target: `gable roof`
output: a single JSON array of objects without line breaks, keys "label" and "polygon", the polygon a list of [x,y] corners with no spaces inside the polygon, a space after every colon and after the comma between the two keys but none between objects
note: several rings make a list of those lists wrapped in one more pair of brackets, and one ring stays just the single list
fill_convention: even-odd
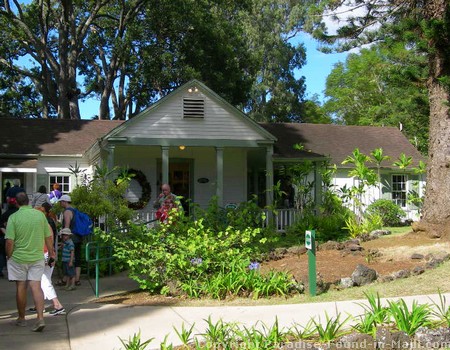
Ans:
[{"label": "gable roof", "polygon": [[124,121],[75,120],[53,119],[22,119],[0,118],[0,157],[18,155],[23,155],[33,157],[45,155],[83,155],[86,151],[94,142],[119,125]]},{"label": "gable roof", "polygon": [[351,126],[328,124],[286,123],[261,123],[260,125],[279,139],[276,145],[277,157],[285,159],[298,158],[298,151],[293,149],[293,144],[299,144],[303,145],[305,151],[311,151],[329,157],[332,163],[336,164],[340,167],[352,167],[351,164],[343,165],[341,164],[347,156],[351,155],[354,149],[357,148],[363,153],[367,155],[376,148],[383,148],[383,154],[389,156],[391,159],[382,162],[382,167],[391,168],[393,162],[395,162],[402,153],[413,158],[413,166],[417,166],[419,160],[425,161],[425,159],[418,151],[398,129],[393,127]]},{"label": "gable roof", "polygon": [[[157,110],[163,106],[167,106],[173,101],[177,101],[177,99],[187,93],[191,88],[195,87],[196,92],[203,94],[213,101],[216,104],[228,112],[230,115],[238,120],[240,125],[244,125],[247,130],[247,139],[250,134],[254,134],[258,140],[271,143],[277,140],[272,134],[268,132],[257,123],[241,111],[229,103],[201,82],[195,79],[193,79],[177,88],[169,94],[160,99],[149,107],[127,121],[104,137],[105,140],[115,137],[120,137],[125,134],[127,129],[139,128],[142,124],[142,121],[151,119],[153,133],[152,138],[157,139],[163,139],[166,141],[170,138],[184,138],[189,137],[182,133],[179,135],[171,135],[167,132],[160,132],[159,127],[167,128],[167,125],[160,124],[161,120],[152,120],[151,116],[156,114]],[[182,109],[180,108],[179,114],[174,114],[182,120]],[[232,136],[240,138],[235,132]],[[181,99],[177,102],[181,108]],[[210,138],[215,139],[214,135],[210,135]],[[179,127],[183,124],[178,124],[175,128]],[[171,110],[171,113],[178,113],[175,111]],[[192,124],[192,122],[188,122],[185,124]],[[211,114],[209,118],[215,116]],[[205,134],[205,139],[209,136]]]}]

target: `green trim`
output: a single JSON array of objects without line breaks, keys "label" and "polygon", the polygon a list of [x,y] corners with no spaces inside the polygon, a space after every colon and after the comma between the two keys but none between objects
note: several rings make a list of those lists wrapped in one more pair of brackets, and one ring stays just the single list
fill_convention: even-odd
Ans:
[{"label": "green trim", "polygon": [[323,162],[329,160],[331,158],[323,156],[325,157],[318,157],[298,158],[273,158],[273,162],[276,163],[295,163],[307,161],[318,162]]},{"label": "green trim", "polygon": [[[181,145],[188,147],[242,147],[257,148],[262,147],[259,143],[259,141],[251,140],[235,140],[201,139],[188,139],[172,138],[174,139],[166,138],[151,139],[141,138],[128,138],[128,141],[125,143],[117,143],[118,146],[169,146],[177,147]],[[113,141],[111,144],[115,144]]]}]

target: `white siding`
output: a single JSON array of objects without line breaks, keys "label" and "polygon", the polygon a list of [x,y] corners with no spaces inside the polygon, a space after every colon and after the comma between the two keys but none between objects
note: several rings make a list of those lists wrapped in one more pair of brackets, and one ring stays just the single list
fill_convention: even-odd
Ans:
[{"label": "white siding", "polygon": [[[194,176],[193,180],[194,192],[193,190],[194,195],[193,200],[203,208],[206,208],[211,199],[216,193],[216,153],[214,148],[197,148],[195,153],[194,164]],[[210,182],[202,184],[197,181],[200,178],[208,178]]]},{"label": "white siding", "polygon": [[240,149],[234,148],[232,149],[225,149],[224,152],[224,205],[230,203],[234,203],[238,204],[247,200],[247,154],[245,149]]},{"label": "white siding", "polygon": [[197,94],[205,98],[205,118],[184,119],[182,113],[183,94],[178,94],[173,97],[169,96],[167,100],[156,108],[143,113],[136,122],[128,123],[127,127],[117,136],[136,138],[165,138],[174,139],[178,138],[189,139],[216,139],[239,140],[261,140],[262,136],[257,133],[251,126],[239,117],[237,117],[208,97],[202,94]]},{"label": "white siding", "polygon": [[157,165],[156,158],[161,157],[160,147],[142,147],[129,146],[125,147],[116,147],[114,154],[115,164],[120,167],[138,170],[143,172],[151,186],[151,198],[145,209],[146,210],[151,210],[153,206],[153,203],[156,199],[160,191],[157,187]]}]

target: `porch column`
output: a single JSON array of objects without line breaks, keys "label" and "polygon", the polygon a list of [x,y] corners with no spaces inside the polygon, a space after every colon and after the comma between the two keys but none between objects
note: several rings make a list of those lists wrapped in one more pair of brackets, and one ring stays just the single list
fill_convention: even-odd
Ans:
[{"label": "porch column", "polygon": [[167,184],[169,181],[169,147],[167,146],[162,146],[162,184]]},{"label": "porch column", "polygon": [[223,165],[223,147],[216,147],[216,179],[217,177],[216,186],[216,194],[219,208],[223,206],[223,170],[224,170]]},{"label": "porch column", "polygon": [[273,145],[270,145],[266,146],[266,205],[270,207],[273,203],[273,158]]},{"label": "porch column", "polygon": [[322,174],[320,170],[321,164],[318,162],[314,162],[314,192],[315,210],[317,215],[319,213],[319,209],[322,203]]},{"label": "porch column", "polygon": [[112,170],[114,167],[114,160],[115,146],[113,145],[108,145],[107,149],[108,153],[107,154],[106,165],[108,169],[108,170]]}]

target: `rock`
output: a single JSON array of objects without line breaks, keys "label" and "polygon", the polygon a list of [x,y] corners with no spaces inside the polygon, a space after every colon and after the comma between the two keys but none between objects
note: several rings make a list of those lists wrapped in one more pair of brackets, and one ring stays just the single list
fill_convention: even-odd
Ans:
[{"label": "rock", "polygon": [[348,245],[347,245],[345,249],[353,252],[354,251],[362,251],[363,249],[363,247],[358,244],[350,244]]},{"label": "rock", "polygon": [[420,275],[421,274],[425,272],[425,269],[421,266],[417,266],[415,267],[411,270],[411,274],[414,276]]},{"label": "rock", "polygon": [[444,260],[433,258],[431,260],[426,263],[425,268],[428,269],[433,269],[440,265],[443,261]]},{"label": "rock", "polygon": [[421,260],[425,258],[425,256],[421,254],[417,253],[413,253],[410,258],[410,259],[417,260]]},{"label": "rock", "polygon": [[316,290],[317,294],[322,294],[328,291],[331,284],[332,283],[326,282],[325,282],[321,274],[319,273],[317,273],[316,280]]},{"label": "rock", "polygon": [[397,331],[399,332],[394,332],[391,334],[392,338],[392,349],[408,349],[410,344],[412,343],[410,336],[406,333],[402,331]]},{"label": "rock", "polygon": [[280,255],[285,255],[287,253],[287,249],[285,248],[276,248],[274,252],[275,254]]},{"label": "rock", "polygon": [[410,349],[411,339],[405,332],[395,332],[391,333],[389,329],[385,327],[378,327],[376,333],[376,342],[378,350],[379,349]]},{"label": "rock", "polygon": [[377,238],[381,236],[388,235],[392,234],[390,230],[373,230],[375,231],[371,231],[369,235],[372,237]]},{"label": "rock", "polygon": [[409,277],[411,273],[410,272],[409,270],[400,270],[393,273],[392,272],[392,276],[395,278],[393,279],[400,279]]},{"label": "rock", "polygon": [[394,277],[391,275],[383,275],[378,278],[378,281],[383,283],[386,282],[390,282],[394,280]]},{"label": "rock", "polygon": [[446,261],[450,258],[450,254],[448,252],[444,251],[440,251],[438,252],[433,254],[434,258],[438,260]]},{"label": "rock", "polygon": [[345,240],[344,245],[349,245],[353,244],[360,245],[360,240],[358,239],[351,239],[346,241]]},{"label": "rock", "polygon": [[351,277],[344,277],[346,278],[341,278],[339,285],[340,287],[344,289],[353,287],[354,285],[354,283]]},{"label": "rock", "polygon": [[426,254],[424,258],[425,258],[425,260],[429,261],[433,259],[434,257],[435,256],[431,253],[427,253],[429,254]]},{"label": "rock", "polygon": [[442,327],[433,329],[422,327],[415,332],[414,338],[420,345],[427,349],[438,348],[446,348],[450,343],[450,328],[446,328]]},{"label": "rock", "polygon": [[375,248],[369,248],[368,251],[368,255],[369,255],[373,258],[377,258],[382,256],[382,254],[379,249]]},{"label": "rock", "polygon": [[353,281],[356,286],[360,286],[368,284],[376,280],[377,279],[377,275],[376,271],[368,267],[361,264],[358,264],[353,272],[351,277]]},{"label": "rock", "polygon": [[295,280],[294,279],[293,284],[295,289],[299,294],[303,294],[305,291],[305,286],[303,282],[303,281],[298,282]]},{"label": "rock", "polygon": [[302,255],[306,253],[307,252],[307,248],[304,246],[293,246],[289,248],[288,247],[287,252],[290,254],[298,255]]},{"label": "rock", "polygon": [[367,349],[372,350],[370,349],[376,350],[376,343],[373,338],[373,337],[367,334],[359,333],[352,333],[341,337],[342,338],[336,342],[336,349]]},{"label": "rock", "polygon": [[344,246],[342,243],[334,241],[327,241],[319,246],[318,249],[319,250],[323,251],[330,250],[341,250],[345,247]]},{"label": "rock", "polygon": [[272,260],[274,261],[282,259],[286,254],[287,253],[287,249],[285,248],[276,248],[275,250],[271,251],[264,256],[264,260],[268,260],[268,261]]}]

